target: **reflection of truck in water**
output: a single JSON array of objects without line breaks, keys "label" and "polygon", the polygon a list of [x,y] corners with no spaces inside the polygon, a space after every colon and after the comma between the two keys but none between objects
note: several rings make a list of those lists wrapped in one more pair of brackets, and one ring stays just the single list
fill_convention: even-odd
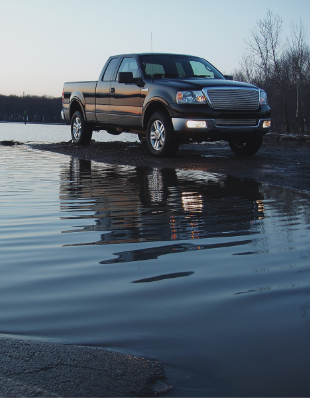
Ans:
[{"label": "reflection of truck in water", "polygon": [[[264,216],[262,201],[263,197],[256,182],[203,172],[164,169],[140,168],[99,164],[92,166],[91,162],[72,159],[71,166],[64,170],[60,189],[62,202],[62,211],[68,211],[72,205],[75,209],[80,208],[83,213],[84,224],[82,230],[96,231],[100,232],[100,240],[89,244],[111,244],[153,241],[169,241],[192,240],[215,236],[246,236],[254,232],[253,223]],[[153,249],[153,255],[159,255]],[[90,222],[85,226],[85,219]]]},{"label": "reflection of truck in water", "polygon": [[64,83],[62,117],[70,125],[73,144],[86,145],[91,141],[93,131],[104,130],[112,134],[119,134],[124,131],[138,134],[141,142],[146,143],[150,152],[155,156],[169,156],[175,153],[181,143],[226,140],[237,155],[252,155],[260,149],[264,135],[269,131],[271,123],[269,107],[266,92],[252,85],[231,80],[229,76],[223,76],[218,70],[205,60],[194,56],[170,54],[152,54],[134,54],[113,56],[109,58],[100,75],[98,81]]}]

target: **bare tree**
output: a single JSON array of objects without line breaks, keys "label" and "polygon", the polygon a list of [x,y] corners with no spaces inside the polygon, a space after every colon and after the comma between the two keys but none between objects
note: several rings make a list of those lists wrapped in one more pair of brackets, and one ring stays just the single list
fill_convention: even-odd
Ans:
[{"label": "bare tree", "polygon": [[287,55],[289,68],[288,69],[291,75],[291,79],[295,81],[296,99],[295,126],[296,131],[304,133],[307,131],[307,124],[305,115],[304,96],[304,90],[310,79],[310,50],[308,45],[306,42],[306,32],[304,27],[300,21],[299,26],[292,24],[291,31],[292,31],[291,40],[288,40],[288,50]]},{"label": "bare tree", "polygon": [[279,54],[281,51],[281,44],[280,37],[282,30],[282,20],[279,15],[275,15],[268,9],[266,18],[262,20],[258,20],[255,28],[251,30],[251,35],[249,39],[245,41],[249,52],[252,56],[251,61],[253,65],[259,72],[259,73],[263,78],[268,87],[270,86],[273,74],[275,72],[279,73]]},{"label": "bare tree", "polygon": [[247,52],[244,56],[240,65],[240,70],[235,71],[234,75],[236,79],[254,84],[266,90],[272,110],[272,121],[274,129],[283,131],[289,133],[292,129],[295,133],[300,132],[304,133],[308,131],[307,117],[309,121],[310,115],[310,49],[306,41],[306,33],[302,24],[297,25],[292,25],[291,36],[284,46],[281,41],[282,23],[280,16],[274,14],[268,10],[265,19],[257,21],[255,28],[250,31],[250,37],[245,41],[247,45]]},{"label": "bare tree", "polygon": [[[244,81],[248,82],[252,84],[256,84],[259,77],[257,74],[256,62],[255,61],[253,54],[246,54],[248,55],[243,55],[243,57],[241,63],[241,73],[243,78],[242,81]],[[236,76],[236,77],[238,81],[238,77]],[[234,72],[237,73],[239,72]]]}]

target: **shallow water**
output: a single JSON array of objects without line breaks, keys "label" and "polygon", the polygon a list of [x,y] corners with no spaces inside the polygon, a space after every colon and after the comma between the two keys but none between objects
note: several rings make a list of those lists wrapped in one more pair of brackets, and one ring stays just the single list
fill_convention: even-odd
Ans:
[{"label": "shallow water", "polygon": [[[14,123],[0,122],[0,141],[7,141],[12,140],[16,142],[27,143],[38,142],[51,143],[71,140],[70,126],[66,125],[43,124],[29,123],[26,124],[22,123]],[[96,141],[103,142],[117,141],[134,142],[138,141],[137,135],[134,134],[124,133],[117,135],[111,135],[103,131],[98,132],[94,132],[93,137]]]},{"label": "shallow water", "polygon": [[283,188],[261,185],[252,180],[242,180],[224,175],[197,171],[125,167],[78,160],[66,156],[33,150],[24,146],[0,147],[0,246],[1,250],[0,309],[0,333],[47,341],[100,346],[157,359],[165,364],[168,378],[165,382],[175,387],[168,395],[183,396],[309,396],[310,316],[310,267],[309,194]]}]

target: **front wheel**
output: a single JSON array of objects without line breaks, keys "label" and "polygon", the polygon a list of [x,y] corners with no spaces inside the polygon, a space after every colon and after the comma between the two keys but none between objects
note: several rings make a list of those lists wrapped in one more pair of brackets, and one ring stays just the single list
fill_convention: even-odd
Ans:
[{"label": "front wheel", "polygon": [[263,142],[263,137],[257,137],[247,140],[237,139],[233,141],[229,141],[229,145],[232,151],[236,154],[242,156],[249,155],[253,155],[258,152],[258,151],[261,147]]},{"label": "front wheel", "polygon": [[152,154],[158,157],[170,156],[174,155],[177,151],[179,145],[176,139],[171,121],[168,116],[167,116],[161,112],[155,112],[151,117],[148,123],[146,136],[148,148]]},{"label": "front wheel", "polygon": [[77,111],[73,114],[71,121],[71,133],[72,141],[74,144],[81,145],[87,145],[90,143],[92,136],[92,131],[85,121],[81,112]]},{"label": "front wheel", "polygon": [[147,145],[147,139],[145,135],[139,134],[138,135],[139,140],[143,145]]}]

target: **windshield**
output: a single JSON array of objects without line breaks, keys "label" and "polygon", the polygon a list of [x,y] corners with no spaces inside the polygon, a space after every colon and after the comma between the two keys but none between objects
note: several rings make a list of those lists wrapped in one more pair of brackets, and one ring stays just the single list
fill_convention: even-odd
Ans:
[{"label": "windshield", "polygon": [[201,58],[181,55],[159,54],[149,54],[140,56],[140,60],[143,71],[146,78],[193,78],[224,79],[220,72],[217,70],[205,60]]}]

